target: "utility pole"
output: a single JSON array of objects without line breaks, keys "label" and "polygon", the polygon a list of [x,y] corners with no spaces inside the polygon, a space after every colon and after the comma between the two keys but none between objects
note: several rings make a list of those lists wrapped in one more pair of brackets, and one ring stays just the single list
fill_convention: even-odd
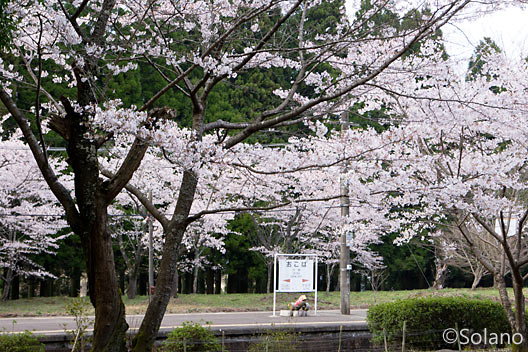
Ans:
[{"label": "utility pole", "polygon": [[[341,314],[346,315],[350,315],[350,277],[349,270],[350,256],[349,249],[346,242],[346,233],[343,231],[341,235],[340,242],[340,296],[341,300],[340,304]],[[348,192],[349,194],[348,184],[345,177],[347,170],[347,164],[346,160],[341,170],[340,185],[340,199],[341,215],[347,219],[349,216],[349,201]],[[349,127],[349,114],[347,110],[341,114],[341,135],[343,138]]]},{"label": "utility pole", "polygon": [[[148,219],[149,241],[149,259],[148,263],[149,267],[148,275],[149,287],[149,293],[148,291],[149,297],[149,302],[151,301],[151,297],[153,293],[152,290],[154,287],[154,282],[153,259],[153,224],[152,215],[148,213]],[[149,200],[149,201],[152,205],[152,192],[150,189],[148,194]]]}]

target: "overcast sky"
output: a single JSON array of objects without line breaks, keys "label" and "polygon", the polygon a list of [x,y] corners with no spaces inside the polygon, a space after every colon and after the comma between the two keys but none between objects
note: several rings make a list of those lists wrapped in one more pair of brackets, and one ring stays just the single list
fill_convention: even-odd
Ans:
[{"label": "overcast sky", "polygon": [[[442,28],[446,42],[446,48],[449,54],[453,59],[460,60],[459,67],[463,75],[469,60],[475,49],[481,39],[487,36],[494,40],[507,56],[513,59],[515,58],[528,57],[528,10],[522,10],[517,7],[511,7],[506,9],[482,16],[476,19],[446,25]],[[347,0],[346,4],[348,12],[353,14],[353,0]]]},{"label": "overcast sky", "polygon": [[489,37],[493,39],[508,57],[513,58],[528,57],[528,11],[517,8],[509,8],[504,10],[483,16],[475,20],[459,23],[446,25],[443,29],[447,47],[449,54],[454,57],[468,59],[472,54],[476,46],[483,37]]}]

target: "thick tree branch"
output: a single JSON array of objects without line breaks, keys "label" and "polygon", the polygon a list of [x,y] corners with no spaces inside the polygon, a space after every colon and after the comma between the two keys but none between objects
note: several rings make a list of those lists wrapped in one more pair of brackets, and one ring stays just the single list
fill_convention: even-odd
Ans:
[{"label": "thick tree branch", "polygon": [[[167,228],[169,221],[155,206],[152,202],[150,202],[147,196],[142,193],[139,189],[134,186],[130,184],[126,184],[124,188],[129,192],[135,196],[139,201],[147,210],[162,226],[164,230]],[[110,179],[115,178],[115,175],[110,171],[105,169],[101,169],[101,174],[106,177]]]},{"label": "thick tree branch", "polygon": [[37,83],[35,106],[35,117],[40,141],[43,155],[48,164],[48,157],[46,147],[42,130],[40,111],[41,106],[40,101],[42,70],[42,49],[41,45],[43,28],[42,18],[38,14],[39,24],[39,35],[37,45],[38,66],[37,77]]},{"label": "thick tree branch", "polygon": [[0,87],[0,99],[6,107],[17,123],[21,130],[25,139],[28,144],[40,170],[46,182],[55,196],[64,207],[68,221],[75,232],[79,230],[74,228],[79,224],[80,220],[78,211],[75,202],[66,188],[59,181],[53,170],[47,161],[31,128],[27,119],[18,108],[12,99],[2,87]]},{"label": "thick tree branch", "polygon": [[71,17],[70,19],[71,21],[75,21],[80,15],[85,8],[89,1],[90,0],[83,0],[83,1],[79,6],[76,11]]},{"label": "thick tree branch", "polygon": [[107,189],[106,198],[108,204],[117,196],[130,180],[134,173],[140,165],[143,158],[148,148],[148,144],[137,137],[129,150],[125,159],[116,173],[108,182],[106,185]]},{"label": "thick tree branch", "polygon": [[340,198],[342,196],[338,195],[336,196],[332,196],[320,198],[302,199],[297,200],[293,201],[289,201],[283,202],[279,204],[269,206],[265,206],[243,207],[229,207],[216,209],[204,210],[192,215],[188,216],[187,222],[190,223],[206,215],[221,213],[230,212],[238,212],[259,211],[263,211],[272,210],[286,206],[294,203],[313,202],[318,202],[331,200]]},{"label": "thick tree branch", "polygon": [[104,33],[105,34],[109,19],[113,9],[116,3],[116,0],[104,0],[98,15],[97,21],[91,34],[92,40],[99,45],[103,44],[105,39]]}]

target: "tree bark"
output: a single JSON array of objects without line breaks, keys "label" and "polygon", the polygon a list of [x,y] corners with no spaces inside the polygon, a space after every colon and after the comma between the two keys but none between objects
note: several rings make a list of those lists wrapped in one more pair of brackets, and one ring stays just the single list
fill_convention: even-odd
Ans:
[{"label": "tree bark", "polygon": [[75,271],[70,277],[70,297],[78,297],[80,292],[81,280],[81,274],[79,271]]},{"label": "tree bark", "polygon": [[164,245],[163,253],[156,285],[156,290],[148,307],[138,333],[133,340],[133,347],[132,351],[137,352],[149,352],[151,351],[169,301],[171,296],[172,286],[174,278],[174,273],[177,269],[177,257],[166,253],[175,253],[175,250],[180,243],[179,238],[183,237],[187,225],[183,224],[174,231],[178,231],[167,238]]},{"label": "tree bark", "polygon": [[121,233],[119,233],[117,237],[120,251],[128,271],[127,279],[128,277],[127,298],[130,299],[135,299],[137,292],[137,284],[140,268],[141,259],[143,254],[143,247],[139,241],[136,245],[134,256],[134,261],[132,262],[126,252]]},{"label": "tree bark", "polygon": [[272,284],[273,270],[273,262],[268,262],[267,267],[267,292],[268,294],[271,293]]},{"label": "tree bark", "polygon": [[6,301],[9,299],[11,290],[11,285],[13,278],[13,271],[12,269],[8,269],[7,268],[6,273],[4,280],[3,290],[2,294],[1,301]]},{"label": "tree bark", "polygon": [[179,286],[179,273],[177,269],[174,273],[174,280],[172,285],[171,296],[174,298],[176,298],[178,294]]},{"label": "tree bark", "polygon": [[484,272],[480,268],[476,270],[475,270],[473,274],[473,280],[471,288],[472,291],[476,289],[482,278]]},{"label": "tree bark", "polygon": [[30,298],[36,297],[35,296],[35,292],[37,285],[37,283],[34,277],[30,277],[27,281],[28,287],[28,293],[27,297]]},{"label": "tree bark", "polygon": [[512,351],[520,351],[524,352],[528,351],[528,334],[526,320],[525,303],[525,299],[523,291],[523,287],[524,281],[518,265],[512,269],[513,290],[515,305],[515,327],[512,327],[512,330],[516,333],[520,334],[523,338],[521,344],[512,346]]},{"label": "tree bark", "polygon": [[214,273],[212,269],[210,268],[208,268],[205,273],[206,273],[206,290],[205,290],[207,294],[214,294]]},{"label": "tree bark", "polygon": [[220,270],[216,270],[215,273],[215,288],[214,293],[217,294],[221,294],[222,271]]},{"label": "tree bark", "polygon": [[114,262],[113,244],[108,225],[108,218],[107,209],[110,202],[108,184],[99,178],[99,169],[97,153],[97,149],[93,141],[85,137],[88,133],[82,121],[87,117],[77,114],[65,99],[64,104],[68,113],[68,119],[72,122],[67,150],[70,157],[69,161],[75,174],[74,182],[77,205],[79,209],[79,222],[72,226],[73,230],[80,235],[87,264],[88,281],[90,300],[95,309],[95,321],[92,351],[118,352],[126,351],[126,332],[128,328],[125,318],[125,308],[121,298]]},{"label": "tree bark", "polygon": [[499,275],[494,275],[494,286],[498,289],[501,302],[503,307],[505,311],[512,330],[515,330],[515,318],[512,307],[510,299],[509,299],[504,280],[504,278]]},{"label": "tree bark", "polygon": [[196,294],[198,291],[198,280],[199,268],[198,263],[195,263],[193,271],[193,294]]},{"label": "tree bark", "polygon": [[327,278],[326,285],[326,295],[328,295],[330,290],[331,282],[331,277],[332,273],[333,265],[329,264],[326,264],[326,280]]},{"label": "tree bark", "polygon": [[196,175],[191,171],[185,171],[183,175],[180,191],[174,214],[174,218],[180,221],[171,221],[169,228],[165,230],[166,239],[163,248],[162,258],[160,264],[155,293],[148,307],[138,333],[133,340],[133,352],[151,352],[156,337],[171,296],[172,286],[174,278],[174,273],[177,269],[178,256],[173,254],[178,253],[181,241],[188,225],[187,220],[194,198],[198,181]]},{"label": "tree bark", "polygon": [[136,271],[131,271],[133,272],[129,272],[128,277],[127,297],[129,299],[135,299],[137,291],[137,282],[138,276]]},{"label": "tree bark", "polygon": [[11,284],[10,295],[10,299],[13,300],[18,300],[20,297],[20,276],[18,275],[14,275]]},{"label": "tree bark", "polygon": [[434,284],[433,282],[432,288],[438,290],[443,289],[445,286],[445,281],[447,277],[448,270],[448,266],[446,261],[445,261],[443,257],[437,256],[435,263],[436,270]]},{"label": "tree bark", "polygon": [[107,219],[106,206],[100,207],[95,208],[97,216],[93,220],[89,222],[91,230],[89,233],[90,240],[86,249],[89,253],[88,257],[88,282],[91,301],[95,308],[95,316],[94,335],[92,351],[101,351],[116,352],[127,351],[126,346],[126,332],[128,328],[125,318],[125,308],[120,295],[117,276],[115,269],[112,242],[110,234],[107,228]]}]

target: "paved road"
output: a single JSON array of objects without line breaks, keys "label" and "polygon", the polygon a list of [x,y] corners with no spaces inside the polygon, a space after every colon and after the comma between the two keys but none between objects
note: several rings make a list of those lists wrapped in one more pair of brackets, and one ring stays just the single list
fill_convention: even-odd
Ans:
[{"label": "paved road", "polygon": [[[308,317],[285,317],[277,316],[273,317],[271,312],[250,312],[206,313],[166,314],[162,322],[161,329],[173,329],[181,325],[182,322],[190,320],[203,323],[210,322],[210,327],[222,329],[245,327],[249,328],[264,327],[273,325],[278,326],[300,326],[304,325],[319,326],[342,324],[365,324],[366,310],[361,310],[352,310],[350,315],[341,315],[339,311],[335,310],[329,311],[319,310],[315,316],[313,311],[309,312]],[[37,317],[29,318],[21,317],[19,318],[0,318],[0,331],[11,332],[17,332],[27,330],[33,331],[39,334],[48,335],[56,335],[63,334],[66,329],[73,329],[75,325],[72,317]],[[131,331],[138,330],[144,315],[130,315],[126,317]]]}]

